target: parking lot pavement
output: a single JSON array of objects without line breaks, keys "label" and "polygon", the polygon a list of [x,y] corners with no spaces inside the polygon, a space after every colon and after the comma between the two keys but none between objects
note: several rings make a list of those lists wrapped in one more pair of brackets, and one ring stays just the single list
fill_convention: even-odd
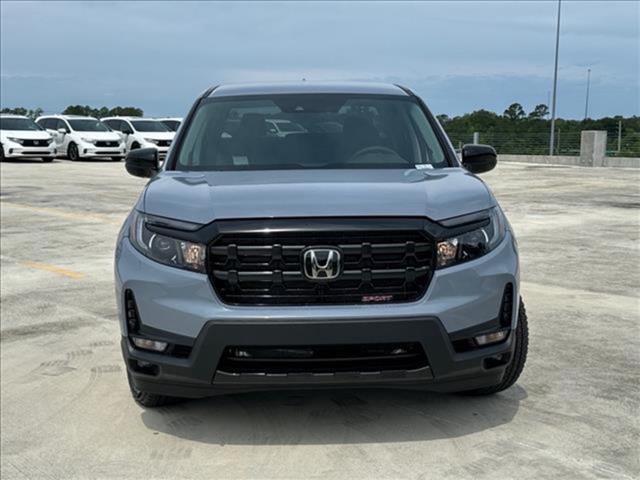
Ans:
[{"label": "parking lot pavement", "polygon": [[484,177],[494,190],[518,234],[522,263],[523,294],[530,318],[531,342],[528,364],[518,384],[502,394],[484,398],[399,391],[358,390],[245,394],[189,402],[146,412],[130,399],[120,354],[112,273],[113,248],[118,228],[145,183],[126,174],[122,163],[55,161],[46,165],[35,162],[1,164],[1,469],[3,478],[350,478],[456,478],[638,478],[640,474],[640,301],[640,171],[504,164]]}]

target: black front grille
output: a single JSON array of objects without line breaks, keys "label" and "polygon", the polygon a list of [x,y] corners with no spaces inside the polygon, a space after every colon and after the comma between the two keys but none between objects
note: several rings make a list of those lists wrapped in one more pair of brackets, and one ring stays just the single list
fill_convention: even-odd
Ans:
[{"label": "black front grille", "polygon": [[171,140],[158,140],[158,146],[165,147],[169,147],[171,144]]},{"label": "black front grille", "polygon": [[114,141],[96,141],[95,144],[96,147],[118,147],[119,143],[120,142]]},{"label": "black front grille", "polygon": [[249,373],[280,374],[303,373],[364,372],[399,371],[415,370],[427,366],[427,358],[420,343],[411,343],[362,344],[348,345],[274,346],[265,347],[247,346],[231,346],[226,348],[218,366],[219,371],[236,374]]},{"label": "black front grille", "polygon": [[[213,285],[221,299],[226,303],[240,305],[299,305],[384,303],[412,301],[422,296],[427,288],[432,274],[434,262],[434,244],[422,230],[378,231],[356,231],[288,232],[280,230],[276,233],[221,234],[209,247],[209,274]],[[303,272],[302,253],[309,247],[329,247],[337,249],[341,253],[342,261],[341,273],[336,279],[321,281],[308,279]]]},{"label": "black front grille", "polygon": [[47,140],[40,140],[26,139],[22,141],[22,146],[27,147],[48,147],[48,146],[50,142]]}]

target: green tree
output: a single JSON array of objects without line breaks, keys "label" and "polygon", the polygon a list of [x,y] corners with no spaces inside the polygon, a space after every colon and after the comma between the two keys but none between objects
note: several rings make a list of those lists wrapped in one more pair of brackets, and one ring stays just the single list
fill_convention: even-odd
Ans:
[{"label": "green tree", "polygon": [[507,118],[511,120],[517,120],[521,119],[525,117],[525,112],[521,104],[517,103],[513,103],[504,111],[503,115]]},{"label": "green tree", "polygon": [[2,108],[1,113],[2,113],[27,116],[28,117],[35,120],[38,117],[42,115],[43,109],[39,107],[34,109],[28,109],[21,107],[17,107],[15,108]]},{"label": "green tree", "polygon": [[543,104],[538,104],[534,109],[534,110],[529,113],[528,117],[532,119],[543,119],[549,114],[549,110],[547,105]]},{"label": "green tree", "polygon": [[130,106],[126,107],[122,107],[118,106],[111,109],[109,113],[115,116],[143,116],[144,114],[143,110],[139,108]]},{"label": "green tree", "polygon": [[144,113],[142,109],[130,106],[124,107],[117,106],[110,109],[108,107],[104,106],[100,108],[94,108],[88,105],[68,105],[62,113],[70,115],[76,115],[91,116],[101,118],[109,116],[143,116]]},{"label": "green tree", "polygon": [[2,108],[1,113],[17,115],[21,115],[25,116],[28,112],[26,108],[21,107],[18,107],[14,108]]},{"label": "green tree", "polygon": [[110,115],[110,111],[107,107],[103,106],[96,112],[98,118],[102,118],[106,117]]},{"label": "green tree", "polygon": [[62,114],[69,115],[76,115],[91,116],[93,112],[91,107],[87,106],[77,105],[71,105],[66,107]]}]

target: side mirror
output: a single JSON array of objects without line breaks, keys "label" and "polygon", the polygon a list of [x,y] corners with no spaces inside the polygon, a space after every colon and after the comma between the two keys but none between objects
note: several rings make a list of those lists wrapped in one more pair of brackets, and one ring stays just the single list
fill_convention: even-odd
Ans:
[{"label": "side mirror", "polygon": [[129,129],[125,129],[120,132],[124,135],[128,135],[133,133],[134,132]]},{"label": "side mirror", "polygon": [[68,132],[63,128],[59,128],[58,130],[57,128],[57,133],[62,134],[60,135],[64,135]]},{"label": "side mirror", "polygon": [[146,178],[154,176],[159,171],[159,163],[157,149],[155,148],[142,148],[129,151],[125,159],[125,166],[128,173],[134,176]]},{"label": "side mirror", "polygon": [[477,174],[492,170],[497,165],[497,155],[495,149],[489,145],[469,144],[462,147],[462,164],[466,169],[472,173]]}]

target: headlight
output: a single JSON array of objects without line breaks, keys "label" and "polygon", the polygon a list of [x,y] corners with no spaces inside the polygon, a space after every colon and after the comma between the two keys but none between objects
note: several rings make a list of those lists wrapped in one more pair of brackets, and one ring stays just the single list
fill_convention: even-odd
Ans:
[{"label": "headlight", "polygon": [[25,140],[13,137],[7,137],[7,141],[8,140],[12,142],[17,143],[21,145],[25,142],[23,141]]},{"label": "headlight", "polygon": [[94,144],[95,142],[95,140],[94,139],[86,138],[81,138],[82,141],[87,143]]},{"label": "headlight", "polygon": [[201,273],[205,272],[205,253],[206,249],[205,245],[178,239],[163,235],[150,231],[147,227],[147,223],[152,217],[147,216],[138,212],[134,212],[131,224],[129,237],[133,245],[144,255],[160,263]]},{"label": "headlight", "polygon": [[499,208],[495,207],[489,211],[489,223],[482,227],[438,242],[437,247],[437,267],[442,268],[472,260],[482,256],[494,249],[504,238],[506,231],[506,224],[504,216]]},{"label": "headlight", "polygon": [[155,144],[156,145],[158,144],[158,140],[149,138],[144,138],[145,141],[149,143]]}]

